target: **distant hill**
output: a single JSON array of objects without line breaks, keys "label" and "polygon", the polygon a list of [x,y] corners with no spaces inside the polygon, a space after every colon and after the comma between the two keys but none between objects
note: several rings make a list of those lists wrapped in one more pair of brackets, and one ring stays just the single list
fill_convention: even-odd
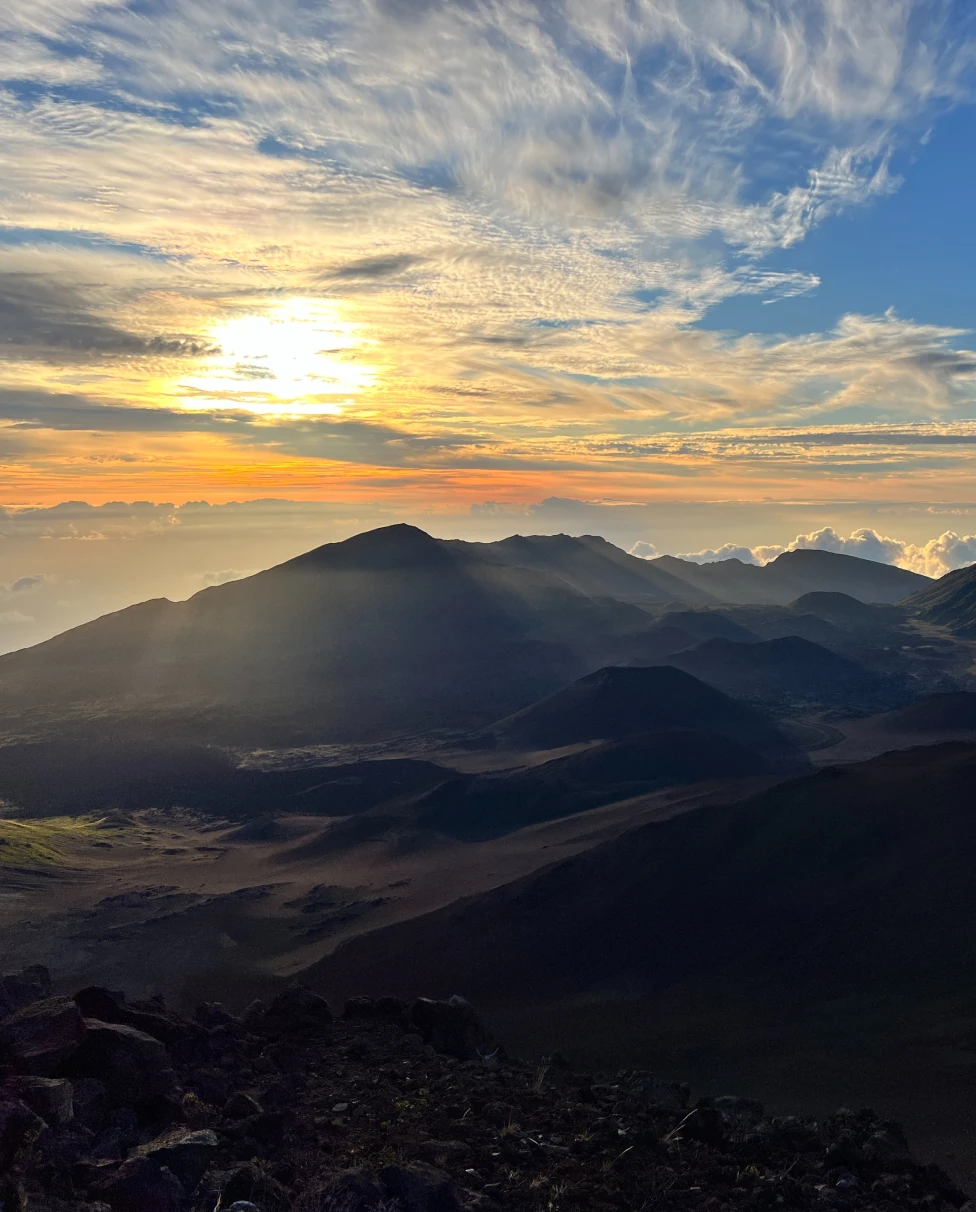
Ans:
[{"label": "distant hill", "polygon": [[618,740],[638,734],[679,728],[715,732],[770,757],[796,758],[794,745],[763,715],[679,669],[664,665],[656,667],[605,668],[487,728],[483,734],[503,746],[515,749],[549,749],[595,740]]},{"label": "distant hill", "polygon": [[642,631],[626,637],[614,655],[612,664],[617,665],[655,665],[665,663],[667,658],[674,653],[693,646],[698,642],[698,637],[679,627],[660,624],[656,624]]},{"label": "distant hill", "polygon": [[976,638],[976,566],[970,566],[947,574],[934,583],[911,596],[905,603],[906,608],[926,622],[947,627],[957,635],[964,638]]},{"label": "distant hill", "polygon": [[957,691],[931,695],[907,706],[874,718],[874,723],[897,732],[924,734],[976,730],[976,692]]},{"label": "distant hill", "polygon": [[895,603],[931,585],[930,579],[897,567],[846,555],[810,549],[785,552],[765,566],[749,565],[735,559],[699,565],[669,556],[659,557],[648,562],[673,576],[684,581],[721,602],[747,604],[787,604],[809,592],[822,591],[844,593],[862,602]]},{"label": "distant hill", "polygon": [[408,526],[393,526],[325,546],[256,576],[205,590],[185,602],[153,601],[104,617],[40,645],[0,658],[0,727],[28,734],[71,726],[248,743],[370,739],[437,728],[464,729],[484,723],[552,691],[605,662],[621,636],[647,628],[648,615],[637,607],[584,595],[550,573],[483,560]]},{"label": "distant hill", "polygon": [[795,636],[826,647],[843,647],[851,642],[852,636],[850,632],[812,613],[806,613],[783,607],[737,607],[737,619],[752,633],[754,639],[769,640]]},{"label": "distant hill", "polygon": [[468,543],[457,540],[447,542],[447,547],[474,555],[479,559],[514,567],[529,568],[558,577],[573,589],[593,597],[609,597],[642,604],[708,604],[717,601],[709,593],[659,567],[655,563],[631,555],[598,536],[573,537],[561,535],[514,536],[492,543]]},{"label": "distant hill", "polygon": [[659,625],[679,628],[693,636],[696,642],[717,638],[744,642],[753,642],[758,638],[754,633],[722,611],[713,609],[700,610],[671,611],[663,615],[659,621]]},{"label": "distant hill", "polygon": [[566,816],[663,788],[714,779],[764,775],[772,769],[769,761],[754,750],[721,734],[690,729],[671,729],[604,743],[524,770],[449,779],[424,794],[418,803],[417,825],[468,840],[494,837],[538,822]]},{"label": "distant hill", "polygon": [[873,635],[882,643],[884,635],[904,622],[908,617],[909,612],[904,606],[896,604],[870,604],[844,593],[815,591],[803,595],[789,605],[794,613],[818,618],[833,628],[838,628],[863,638]]},{"label": "distant hill", "polygon": [[669,657],[668,662],[730,695],[751,698],[808,700],[818,702],[832,702],[870,694],[877,689],[877,678],[857,662],[798,636],[787,637],[754,643],[742,643],[716,638]]}]

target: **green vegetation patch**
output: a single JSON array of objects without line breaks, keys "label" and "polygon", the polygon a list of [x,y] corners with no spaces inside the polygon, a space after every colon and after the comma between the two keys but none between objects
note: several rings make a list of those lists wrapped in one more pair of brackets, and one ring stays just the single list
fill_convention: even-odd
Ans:
[{"label": "green vegetation patch", "polygon": [[52,865],[65,862],[64,845],[94,832],[98,825],[92,819],[63,817],[40,821],[25,821],[0,818],[0,867]]}]

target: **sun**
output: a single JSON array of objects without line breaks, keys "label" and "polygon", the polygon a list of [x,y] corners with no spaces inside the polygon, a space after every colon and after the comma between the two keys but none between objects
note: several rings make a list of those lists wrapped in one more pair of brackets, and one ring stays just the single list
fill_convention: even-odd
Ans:
[{"label": "sun", "polygon": [[349,398],[370,388],[376,381],[376,367],[359,363],[355,354],[368,346],[359,324],[342,318],[337,304],[320,300],[292,299],[262,310],[221,320],[207,334],[216,349],[200,373],[183,381],[186,408],[236,407],[263,414],[316,415],[338,414]]}]

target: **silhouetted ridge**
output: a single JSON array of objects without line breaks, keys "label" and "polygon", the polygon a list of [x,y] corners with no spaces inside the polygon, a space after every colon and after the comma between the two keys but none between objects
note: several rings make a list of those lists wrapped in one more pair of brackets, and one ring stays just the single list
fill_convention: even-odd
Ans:
[{"label": "silhouetted ridge", "polygon": [[770,769],[769,761],[747,745],[716,732],[676,728],[603,743],[529,769],[449,779],[429,791],[420,800],[417,824],[470,841],[495,837],[535,823],[563,817],[668,787],[710,780],[765,775]]},{"label": "silhouetted ridge", "polygon": [[783,553],[765,566],[745,564],[737,559],[700,564],[670,556],[658,557],[649,563],[674,576],[684,580],[722,602],[744,604],[786,605],[810,591],[842,592],[863,602],[896,603],[931,583],[928,578],[898,567],[843,554],[812,549],[802,549]]},{"label": "silhouetted ridge", "polygon": [[685,672],[670,666],[648,667],[607,667],[583,678],[563,690],[491,726],[486,732],[511,747],[555,748],[591,740],[617,740],[639,733],[685,728],[719,732],[766,753],[785,754],[792,751],[791,743],[762,715]]},{"label": "silhouetted ridge", "polygon": [[790,608],[800,613],[807,613],[830,622],[842,625],[855,624],[874,624],[880,619],[876,605],[864,603],[848,594],[834,591],[810,591],[789,604]]},{"label": "silhouetted ridge", "polygon": [[492,543],[470,543],[451,541],[444,545],[451,550],[474,558],[512,567],[530,568],[553,575],[572,588],[593,597],[608,597],[645,604],[707,604],[715,602],[712,596],[646,561],[631,555],[600,537],[557,535],[517,535]]},{"label": "silhouetted ridge", "polygon": [[698,641],[719,638],[742,642],[751,642],[758,639],[753,633],[723,612],[716,610],[690,610],[688,611],[671,611],[662,616],[659,623],[663,627],[675,627],[689,633]]},{"label": "silhouetted ridge", "polygon": [[406,524],[396,524],[362,533],[340,542],[327,544],[295,558],[272,571],[303,569],[313,567],[338,570],[349,569],[374,571],[428,567],[447,567],[456,561],[445,545],[419,528]]},{"label": "silhouetted ridge", "polygon": [[976,638],[976,566],[970,566],[947,574],[930,587],[914,595],[905,602],[905,606],[927,622],[947,627],[957,635],[967,638]]},{"label": "silhouetted ridge", "polygon": [[469,729],[513,710],[613,658],[621,637],[647,627],[648,617],[639,607],[584,594],[550,573],[479,558],[474,550],[452,548],[411,526],[392,526],[323,547],[255,576],[203,591],[185,602],[148,604],[100,620],[37,647],[0,658],[0,727],[5,714],[17,729],[25,711],[42,730],[60,729],[67,708],[80,728],[95,720],[118,720],[122,734],[186,736],[232,744],[379,739],[436,728]]},{"label": "silhouetted ridge", "polygon": [[669,662],[731,695],[741,695],[753,698],[776,698],[785,697],[829,701],[855,694],[867,694],[876,688],[877,678],[858,663],[799,636],[787,636],[756,643],[744,643],[716,638],[669,657]]}]

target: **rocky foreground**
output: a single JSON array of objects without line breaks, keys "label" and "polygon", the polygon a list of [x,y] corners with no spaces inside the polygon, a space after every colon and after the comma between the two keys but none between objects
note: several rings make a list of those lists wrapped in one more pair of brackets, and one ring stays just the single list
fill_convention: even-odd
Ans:
[{"label": "rocky foreground", "polygon": [[821,1124],[793,1117],[768,1118],[754,1100],[726,1097],[689,1102],[688,1090],[634,1070],[599,1076],[573,1072],[557,1055],[538,1067],[509,1058],[491,1044],[471,1007],[459,997],[449,1002],[353,999],[336,1018],[325,1000],[299,985],[286,990],[269,1007],[257,1003],[237,1018],[215,1004],[200,1007],[191,1021],[169,1012],[159,999],[134,1003],[102,988],[84,989],[72,998],[52,996],[48,972],[38,967],[0,982],[0,1212],[481,1212],[524,1208],[536,1212],[779,1209],[976,1210],[942,1170],[914,1163],[900,1128],[866,1111],[841,1111]]}]

